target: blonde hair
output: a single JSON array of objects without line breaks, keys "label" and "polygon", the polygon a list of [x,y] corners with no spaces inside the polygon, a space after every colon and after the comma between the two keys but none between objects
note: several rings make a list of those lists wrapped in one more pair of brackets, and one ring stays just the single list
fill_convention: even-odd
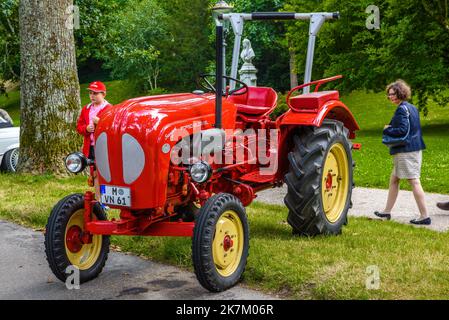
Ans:
[{"label": "blonde hair", "polygon": [[409,85],[404,81],[400,79],[399,79],[394,82],[388,85],[386,88],[387,96],[389,93],[390,89],[393,89],[394,93],[396,94],[397,98],[403,101],[405,100],[409,100],[411,96],[411,89]]}]

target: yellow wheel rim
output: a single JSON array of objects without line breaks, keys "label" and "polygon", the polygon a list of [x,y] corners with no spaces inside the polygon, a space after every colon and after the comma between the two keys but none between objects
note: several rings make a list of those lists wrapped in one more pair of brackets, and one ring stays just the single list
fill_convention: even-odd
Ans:
[{"label": "yellow wheel rim", "polygon": [[244,232],[242,223],[237,213],[231,210],[230,210],[223,213],[218,220],[216,225],[214,238],[212,246],[212,252],[216,268],[219,274],[225,277],[232,275],[238,268],[242,256],[244,243]]},{"label": "yellow wheel rim", "polygon": [[348,193],[349,181],[349,171],[348,158],[344,146],[340,143],[335,143],[330,149],[327,155],[322,173],[322,201],[325,214],[329,222],[334,223],[339,220],[345,208]]},{"label": "yellow wheel rim", "polygon": [[83,244],[77,235],[84,230],[84,209],[80,209],[71,216],[66,227],[65,236],[65,244],[66,254],[71,264],[77,267],[81,270],[86,270],[92,267],[98,259],[100,255],[102,244],[102,235],[92,235],[92,242],[88,244]]}]

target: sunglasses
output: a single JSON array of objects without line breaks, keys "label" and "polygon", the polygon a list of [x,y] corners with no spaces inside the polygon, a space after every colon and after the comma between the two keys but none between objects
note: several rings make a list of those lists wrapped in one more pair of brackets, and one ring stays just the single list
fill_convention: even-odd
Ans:
[{"label": "sunglasses", "polygon": [[97,95],[103,92],[96,92],[90,91],[89,94],[92,95]]}]

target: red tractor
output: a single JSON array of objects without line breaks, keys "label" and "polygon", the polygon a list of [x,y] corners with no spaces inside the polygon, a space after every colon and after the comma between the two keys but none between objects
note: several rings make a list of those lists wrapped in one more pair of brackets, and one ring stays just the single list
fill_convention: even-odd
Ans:
[{"label": "red tractor", "polygon": [[[284,201],[289,210],[288,221],[295,234],[311,236],[321,234],[338,235],[347,220],[353,184],[352,140],[359,128],[351,112],[339,99],[338,91],[318,91],[320,86],[341,76],[310,82],[315,36],[325,20],[338,18],[339,13],[234,13],[219,15],[216,26],[217,44],[215,85],[203,76],[202,86],[210,92],[197,91],[190,93],[153,96],[131,99],[108,109],[102,115],[95,132],[95,161],[88,160],[80,153],[70,154],[65,161],[69,171],[77,174],[90,165],[92,174],[89,178],[89,185],[96,188],[83,194],[72,194],[59,201],[53,209],[46,228],[45,245],[48,262],[56,277],[63,281],[67,280],[66,267],[75,265],[80,271],[80,283],[94,279],[102,270],[107,259],[110,235],[169,236],[192,237],[192,257],[195,273],[202,286],[211,291],[222,291],[235,285],[241,277],[247,262],[249,243],[249,230],[245,209],[261,190],[280,186],[285,182],[289,189]],[[273,121],[269,116],[277,105],[277,93],[270,87],[250,87],[236,79],[237,66],[243,25],[246,20],[311,19],[305,83],[291,90],[286,100],[290,109]],[[230,21],[235,34],[235,45],[230,78],[223,73],[223,21]],[[120,210],[120,219],[107,220],[106,211],[108,207]],[[303,93],[292,97],[292,93],[301,89]]]}]

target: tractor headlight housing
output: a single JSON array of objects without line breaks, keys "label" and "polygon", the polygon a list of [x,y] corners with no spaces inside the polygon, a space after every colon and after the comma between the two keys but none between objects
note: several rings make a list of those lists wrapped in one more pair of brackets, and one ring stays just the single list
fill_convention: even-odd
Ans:
[{"label": "tractor headlight housing", "polygon": [[189,171],[191,177],[193,181],[199,183],[203,183],[207,181],[211,176],[212,174],[212,170],[209,164],[203,161],[202,161],[194,163],[191,167]]},{"label": "tractor headlight housing", "polygon": [[85,156],[85,155],[80,152],[76,152],[68,155],[65,159],[65,165],[68,171],[76,174],[81,172],[85,169],[88,164],[88,160]]}]

